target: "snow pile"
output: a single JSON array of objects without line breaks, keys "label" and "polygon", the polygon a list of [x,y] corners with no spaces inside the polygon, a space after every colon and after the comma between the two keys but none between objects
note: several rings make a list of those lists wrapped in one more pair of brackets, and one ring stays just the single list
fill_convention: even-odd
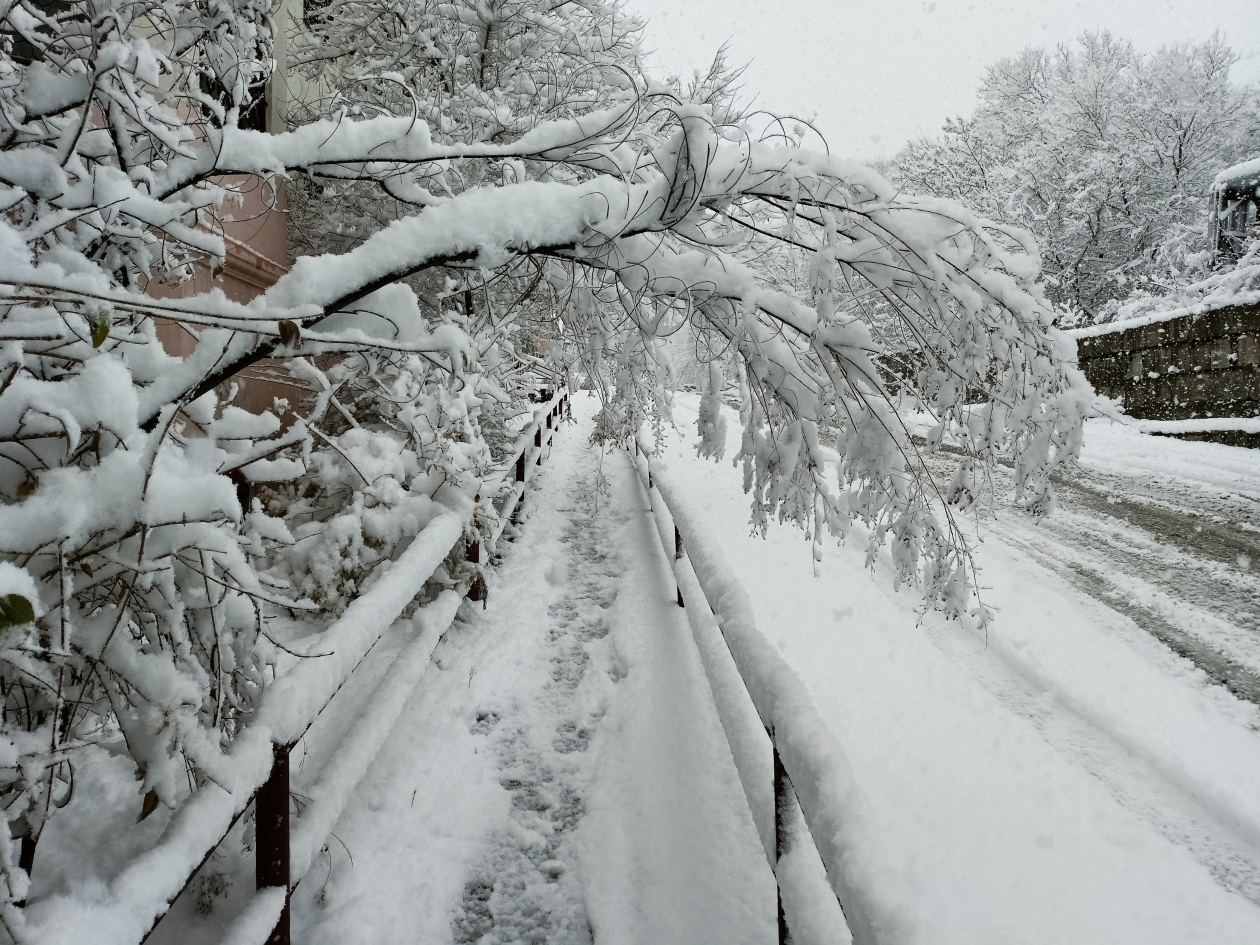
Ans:
[{"label": "snow pile", "polygon": [[1200,315],[1230,306],[1252,306],[1260,304],[1260,242],[1254,242],[1247,253],[1233,265],[1196,282],[1161,296],[1142,295],[1112,307],[1115,316],[1105,324],[1069,330],[1067,334],[1075,338],[1093,337],[1164,322],[1186,316]]},{"label": "snow pile", "polygon": [[907,941],[913,933],[906,927],[905,887],[897,864],[888,860],[869,801],[857,783],[839,740],[822,720],[799,678],[757,629],[750,599],[702,523],[688,511],[666,468],[660,462],[649,460],[654,480],[683,538],[686,554],[765,727],[772,733],[810,830],[857,942],[868,943]]}]

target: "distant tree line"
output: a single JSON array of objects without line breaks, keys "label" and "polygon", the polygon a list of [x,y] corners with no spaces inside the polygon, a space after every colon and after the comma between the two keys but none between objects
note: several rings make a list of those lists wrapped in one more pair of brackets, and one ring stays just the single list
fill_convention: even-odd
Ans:
[{"label": "distant tree line", "polygon": [[1226,166],[1260,155],[1260,88],[1232,83],[1229,72],[1239,57],[1218,34],[1207,41],[1140,52],[1132,43],[1105,32],[1082,34],[1074,44],[1026,49],[987,68],[973,115],[947,120],[939,136],[912,141],[895,159],[894,175],[908,191],[952,197],[984,216],[1031,230],[1041,249],[1047,294],[1068,322],[1099,322],[1111,319],[1120,301],[1135,292],[1162,292],[1203,276],[1213,263],[1206,241],[1208,195],[1214,176]]}]

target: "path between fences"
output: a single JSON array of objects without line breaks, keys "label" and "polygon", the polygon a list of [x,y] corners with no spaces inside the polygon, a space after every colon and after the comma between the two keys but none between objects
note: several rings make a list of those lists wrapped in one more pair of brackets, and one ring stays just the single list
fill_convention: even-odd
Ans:
[{"label": "path between fences", "polygon": [[467,547],[467,560],[491,566],[402,621],[395,618],[444,554],[462,552],[460,515],[438,516],[394,566],[326,632],[327,658],[303,662],[272,686],[257,721],[239,737],[241,769],[234,784],[201,788],[172,818],[157,846],[138,853],[111,881],[109,898],[72,891],[42,905],[40,944],[79,942],[91,922],[112,943],[139,941],[148,916],[166,914],[147,941],[155,945],[393,942],[494,945],[564,943],[786,943],[847,942],[842,902],[861,945],[900,941],[896,884],[879,883],[888,871],[842,749],[822,723],[801,683],[755,628],[750,602],[701,522],[677,503],[669,472],[638,450],[603,452],[587,447],[596,400],[575,398],[572,423],[555,437],[559,394],[526,427],[501,520],[516,522]]},{"label": "path between fences", "polygon": [[[860,945],[898,945],[934,939],[903,851],[918,848],[919,834],[890,839],[804,683],[756,626],[753,606],[705,512],[703,480],[642,437],[629,452],[588,450],[594,400],[582,396],[573,400],[575,422],[553,437],[558,402],[550,401],[523,430],[503,521],[524,492],[520,526],[483,536],[496,555],[482,583],[466,581],[403,621],[395,619],[444,556],[464,554],[460,512],[438,515],[389,570],[324,633],[328,657],[304,661],[270,687],[256,718],[234,742],[235,781],[204,784],[171,816],[157,845],[136,850],[107,883],[84,884],[31,901],[31,945],[135,945],[206,854],[204,866],[150,940],[155,945],[260,945],[290,931],[283,873],[289,876],[293,941],[307,943],[743,943],[843,944],[851,936]],[[284,825],[266,842],[261,814],[239,818],[228,843],[220,840],[260,786],[274,785]],[[750,575],[765,592],[759,557]],[[281,870],[263,852],[283,850]],[[466,558],[480,562],[481,544],[472,544]]]},{"label": "path between fences", "polygon": [[434,659],[293,901],[293,940],[312,945],[350,942],[481,943],[764,943],[776,940],[774,883],[683,615],[675,603],[674,581],[650,520],[648,501],[624,452],[603,455],[586,447],[591,407],[584,399],[574,404],[578,423],[558,435],[552,455],[528,489],[523,522],[500,541],[485,606],[467,600],[434,654]]}]

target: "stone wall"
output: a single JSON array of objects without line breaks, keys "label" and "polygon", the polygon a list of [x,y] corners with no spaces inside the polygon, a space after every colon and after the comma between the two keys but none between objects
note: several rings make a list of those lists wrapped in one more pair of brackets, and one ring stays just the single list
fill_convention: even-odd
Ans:
[{"label": "stone wall", "polygon": [[[1098,392],[1121,401],[1130,417],[1154,420],[1186,420],[1202,418],[1260,418],[1260,305],[1223,308],[1197,315],[1187,315],[1145,326],[1077,337],[1078,359],[1082,370]],[[1260,446],[1260,436],[1244,434],[1215,434],[1195,436],[1250,446]]]}]

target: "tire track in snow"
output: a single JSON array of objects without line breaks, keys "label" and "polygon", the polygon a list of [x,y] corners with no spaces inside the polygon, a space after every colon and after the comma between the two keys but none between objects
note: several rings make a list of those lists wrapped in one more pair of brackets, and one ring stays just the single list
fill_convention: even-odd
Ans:
[{"label": "tire track in snow", "polygon": [[[1060,509],[1040,522],[1012,508],[986,521],[984,527],[1017,544],[1089,596],[1126,615],[1167,648],[1197,665],[1209,678],[1242,699],[1260,705],[1260,574],[1250,566],[1253,559],[1260,561],[1260,504],[1247,493],[1209,494],[1165,481],[1158,482],[1162,497],[1149,496],[1152,485],[1135,475],[1123,479],[1113,470],[1104,477],[1094,473],[1055,477]],[[927,457],[934,477],[943,485],[953,478],[955,461],[939,454]],[[1012,482],[1008,468],[999,466],[994,475],[995,495],[1010,495]]]},{"label": "tire track in snow", "polygon": [[1046,692],[1038,681],[1024,676],[1018,663],[1000,655],[994,660],[976,660],[975,639],[954,625],[939,627],[925,621],[922,626],[930,639],[962,672],[978,680],[1012,714],[1027,718],[1051,747],[1076,761],[1100,781],[1123,806],[1141,816],[1168,839],[1190,851],[1222,887],[1260,905],[1260,851],[1236,833],[1226,813],[1178,782],[1179,778],[1157,768],[1133,750],[1102,721]]},{"label": "tire track in snow", "polygon": [[[1201,670],[1203,683],[1220,685],[1234,696],[1260,706],[1260,577],[1231,561],[1240,548],[1252,548],[1247,528],[1229,534],[1210,509],[1192,510],[1151,498],[1135,487],[1127,497],[1115,475],[1106,487],[1064,479],[1056,482],[1061,508],[1040,522],[1014,508],[987,519],[982,527],[1107,607],[1130,618],[1151,645],[1135,638],[1128,641],[1170,672],[1183,677]],[[1080,761],[1126,807],[1139,814],[1169,839],[1191,851],[1221,886],[1260,905],[1260,848],[1242,836],[1230,813],[1198,794],[1183,776],[1154,766],[1102,720],[1047,696],[1038,680],[1025,678],[1018,660],[1002,659],[1015,673],[1003,673],[967,658],[968,644],[950,632],[928,629],[934,643],[982,681],[1010,711],[1030,719],[1050,744]],[[934,477],[946,484],[953,476],[953,464],[938,455],[928,458]],[[1009,475],[1001,468],[995,476],[997,495],[1010,492]]]}]

